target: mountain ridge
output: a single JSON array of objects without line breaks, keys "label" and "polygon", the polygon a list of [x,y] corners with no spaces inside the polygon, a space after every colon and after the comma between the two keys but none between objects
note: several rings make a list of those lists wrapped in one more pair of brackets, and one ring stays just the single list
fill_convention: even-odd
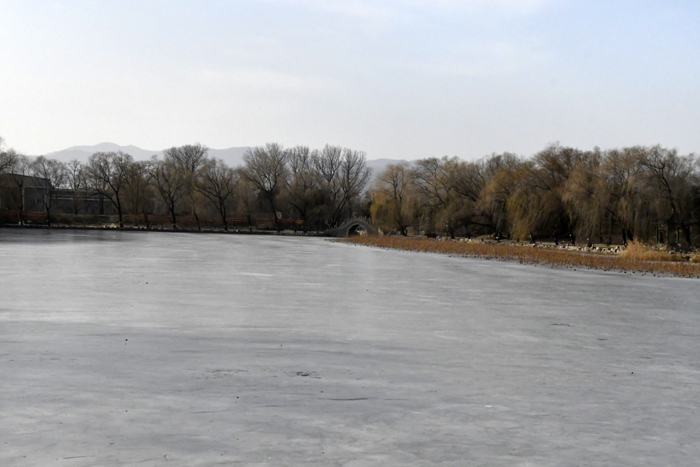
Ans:
[{"label": "mountain ridge", "polygon": [[[65,149],[44,154],[45,157],[55,159],[64,162],[68,162],[74,159],[84,163],[88,160],[91,155],[97,152],[115,152],[120,151],[131,155],[136,161],[147,160],[154,156],[162,156],[166,149],[158,150],[153,150],[143,149],[134,145],[119,145],[115,143],[107,142],[103,142],[95,145],[83,145],[73,146]],[[245,151],[250,147],[230,147],[232,148],[220,149],[209,148],[208,155],[212,157],[223,160],[227,164],[234,167],[242,164]]]}]

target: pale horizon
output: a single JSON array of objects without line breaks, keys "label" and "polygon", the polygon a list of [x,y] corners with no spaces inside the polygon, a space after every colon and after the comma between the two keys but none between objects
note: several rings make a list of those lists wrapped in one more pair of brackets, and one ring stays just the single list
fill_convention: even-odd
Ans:
[{"label": "pale horizon", "polygon": [[198,142],[213,148],[259,146],[271,141],[319,148],[328,143],[365,151],[369,159],[416,159],[426,157],[457,156],[467,161],[506,151],[529,157],[552,142],[584,149],[660,144],[683,153],[700,152],[700,92],[696,83],[700,68],[699,5],[695,2],[523,0],[408,0],[323,2],[318,0],[277,0],[216,2],[62,1],[0,1],[0,133],[7,145],[32,156],[105,142],[156,150]]}]

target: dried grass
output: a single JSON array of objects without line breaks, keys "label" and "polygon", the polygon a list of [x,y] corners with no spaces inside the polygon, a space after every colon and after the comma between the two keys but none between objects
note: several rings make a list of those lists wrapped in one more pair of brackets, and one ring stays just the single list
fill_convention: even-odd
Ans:
[{"label": "dried grass", "polygon": [[625,251],[620,253],[620,257],[634,260],[649,261],[662,261],[681,262],[686,260],[681,255],[677,254],[672,254],[668,252],[652,248],[640,242],[633,242],[635,241],[629,243]]},{"label": "dried grass", "polygon": [[623,272],[631,272],[700,278],[700,258],[696,255],[695,260],[685,261],[678,255],[665,254],[664,259],[676,255],[680,260],[668,260],[648,259],[656,256],[647,256],[640,251],[622,255],[592,253],[549,248],[542,248],[530,245],[507,243],[498,243],[462,242],[409,237],[389,236],[373,236],[365,235],[347,238],[343,241],[355,244],[411,251],[428,252],[491,259],[498,259],[530,264],[542,264],[572,268],[586,268],[604,270],[617,270]]}]

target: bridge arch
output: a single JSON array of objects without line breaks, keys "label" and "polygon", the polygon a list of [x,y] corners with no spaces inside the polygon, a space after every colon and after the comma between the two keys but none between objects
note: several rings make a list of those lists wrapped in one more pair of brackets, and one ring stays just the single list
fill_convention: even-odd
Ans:
[{"label": "bridge arch", "polygon": [[369,234],[376,233],[376,229],[371,224],[368,219],[360,218],[354,218],[347,221],[338,227],[326,231],[325,234],[329,236],[340,237],[346,237],[357,234],[363,231]]}]

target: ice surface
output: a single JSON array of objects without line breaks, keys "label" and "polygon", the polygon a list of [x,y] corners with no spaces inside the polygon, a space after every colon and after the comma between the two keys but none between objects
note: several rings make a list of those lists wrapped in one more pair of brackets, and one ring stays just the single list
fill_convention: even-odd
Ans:
[{"label": "ice surface", "polygon": [[319,239],[158,233],[0,230],[0,466],[177,465],[280,465],[367,466],[563,465],[695,466],[700,458],[700,281],[593,271],[577,271],[350,246]]}]

